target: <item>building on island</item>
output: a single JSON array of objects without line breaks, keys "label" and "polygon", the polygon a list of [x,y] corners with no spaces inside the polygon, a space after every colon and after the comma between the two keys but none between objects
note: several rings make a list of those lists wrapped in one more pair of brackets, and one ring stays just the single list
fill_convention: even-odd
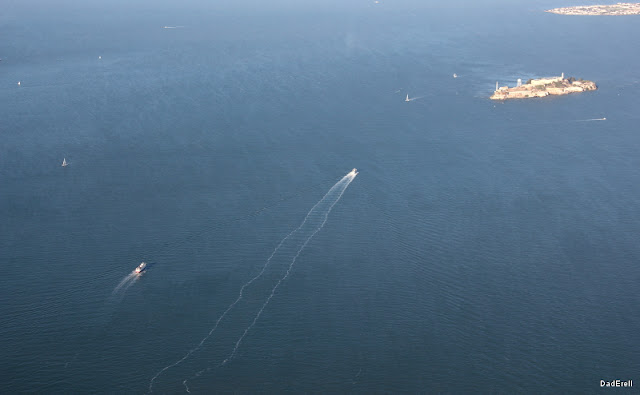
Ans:
[{"label": "building on island", "polygon": [[507,86],[500,87],[496,82],[496,89],[490,99],[497,100],[502,100],[520,98],[524,98],[543,97],[551,95],[562,95],[598,89],[596,85],[593,81],[577,80],[571,76],[568,80],[564,78],[564,72],[561,76],[532,79],[523,85],[521,79],[518,79],[516,86],[511,88]]}]

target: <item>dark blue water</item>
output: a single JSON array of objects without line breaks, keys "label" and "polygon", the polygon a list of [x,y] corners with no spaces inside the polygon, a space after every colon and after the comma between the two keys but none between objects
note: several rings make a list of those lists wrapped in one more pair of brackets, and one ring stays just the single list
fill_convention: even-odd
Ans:
[{"label": "dark blue water", "polygon": [[[579,2],[391,2],[372,1],[299,3],[174,2],[102,3],[8,1],[0,18],[0,340],[1,392],[90,393],[145,393],[154,375],[153,392],[166,393],[193,392],[516,393],[599,392],[600,379],[640,380],[640,318],[637,314],[640,248],[640,161],[637,17],[564,17],[540,11]],[[596,81],[600,90],[579,95],[501,103],[488,100],[497,80],[511,86],[517,80],[563,73]],[[197,348],[248,281],[257,276],[278,244],[302,223],[310,209],[354,166],[361,170],[315,234],[319,216],[288,241],[205,342]],[[229,361],[221,367],[299,251],[293,266]],[[150,263],[147,272],[113,291],[142,260]]]}]

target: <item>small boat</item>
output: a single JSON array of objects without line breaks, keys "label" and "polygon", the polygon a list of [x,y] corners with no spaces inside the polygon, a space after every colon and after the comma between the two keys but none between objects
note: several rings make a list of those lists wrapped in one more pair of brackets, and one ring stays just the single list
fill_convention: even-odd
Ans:
[{"label": "small boat", "polygon": [[69,164],[66,162],[66,158],[63,158],[63,161],[61,166],[64,167],[65,167]]},{"label": "small boat", "polygon": [[147,263],[143,262],[137,267],[136,266],[135,273],[141,273],[146,269]]},{"label": "small boat", "polygon": [[458,77],[456,73],[454,73],[453,76],[453,78],[457,78]]},{"label": "small boat", "polygon": [[356,168],[353,168],[351,172],[352,174],[357,175],[358,173],[358,172]]},{"label": "small boat", "polygon": [[21,85],[21,81],[18,81],[17,85],[20,86]]},{"label": "small boat", "polygon": [[409,102],[410,101],[408,93],[405,100],[405,102]]}]

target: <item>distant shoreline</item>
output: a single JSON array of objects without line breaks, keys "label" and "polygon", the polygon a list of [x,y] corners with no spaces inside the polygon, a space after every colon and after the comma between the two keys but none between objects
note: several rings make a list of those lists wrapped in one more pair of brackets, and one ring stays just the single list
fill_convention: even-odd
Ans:
[{"label": "distant shoreline", "polygon": [[578,6],[552,9],[544,11],[546,12],[563,15],[607,15],[611,16],[628,15],[636,15],[640,14],[640,3],[616,3],[618,4],[606,5],[598,5]]}]

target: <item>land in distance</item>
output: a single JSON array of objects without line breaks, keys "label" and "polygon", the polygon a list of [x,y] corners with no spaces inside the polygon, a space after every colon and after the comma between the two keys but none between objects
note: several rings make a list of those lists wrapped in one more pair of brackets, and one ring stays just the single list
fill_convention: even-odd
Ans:
[{"label": "land in distance", "polygon": [[551,9],[545,11],[547,12],[564,15],[636,15],[640,14],[640,3],[616,3],[618,4],[606,5],[596,5],[580,6],[560,8]]},{"label": "land in distance", "polygon": [[500,100],[526,98],[543,97],[551,95],[565,95],[571,93],[576,93],[598,89],[596,85],[593,81],[578,79],[571,77],[566,79],[562,76],[548,78],[532,79],[525,84],[510,88],[507,86],[499,87],[489,99]]}]

